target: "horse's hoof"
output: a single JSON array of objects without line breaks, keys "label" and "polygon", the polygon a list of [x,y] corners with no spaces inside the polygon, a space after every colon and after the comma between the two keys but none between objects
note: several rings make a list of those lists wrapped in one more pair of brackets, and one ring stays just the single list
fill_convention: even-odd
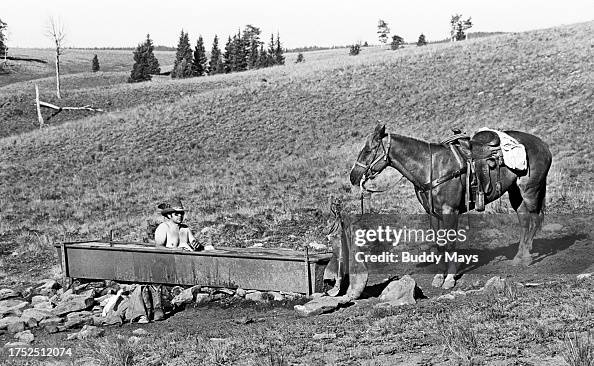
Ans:
[{"label": "horse's hoof", "polygon": [[513,258],[512,263],[513,266],[529,266],[532,262],[532,258],[529,254],[528,256],[517,256]]},{"label": "horse's hoof", "polygon": [[440,287],[442,286],[444,282],[444,278],[443,274],[439,274],[435,275],[432,282],[432,286],[435,287]]},{"label": "horse's hoof", "polygon": [[447,276],[441,287],[443,289],[449,290],[455,286],[456,282],[454,278],[454,276]]}]

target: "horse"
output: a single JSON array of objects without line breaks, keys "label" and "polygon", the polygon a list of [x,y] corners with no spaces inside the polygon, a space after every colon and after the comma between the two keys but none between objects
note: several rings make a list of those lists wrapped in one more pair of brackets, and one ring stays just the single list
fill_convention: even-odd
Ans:
[{"label": "horse", "polygon": [[[430,217],[437,219],[439,227],[448,230],[457,228],[459,215],[475,208],[475,204],[470,199],[467,167],[449,146],[428,142],[394,133],[386,134],[384,126],[378,124],[373,132],[367,139],[350,172],[350,183],[364,187],[366,181],[373,179],[387,167],[395,168],[414,186],[417,198]],[[512,261],[513,265],[529,265],[532,260],[530,253],[535,235],[542,223],[545,209],[546,179],[552,160],[552,155],[546,143],[534,135],[517,131],[504,131],[525,147],[528,165],[528,169],[523,171],[512,169],[502,164],[497,158],[483,152],[490,149],[489,143],[495,138],[492,131],[483,131],[475,134],[470,142],[470,154],[466,157],[472,160],[479,187],[482,192],[486,204],[495,201],[507,191],[512,208],[516,211],[521,228],[521,233],[518,251]],[[457,266],[455,261],[449,261],[446,265],[442,263],[439,273],[433,278],[432,286],[449,289],[455,286]],[[455,241],[437,247],[441,251],[449,251],[455,247]]]}]

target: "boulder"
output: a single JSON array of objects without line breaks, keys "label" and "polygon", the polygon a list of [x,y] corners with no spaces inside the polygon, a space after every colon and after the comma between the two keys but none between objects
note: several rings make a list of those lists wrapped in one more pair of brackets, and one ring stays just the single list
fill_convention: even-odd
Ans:
[{"label": "boulder", "polygon": [[280,293],[279,292],[271,291],[272,292],[268,292],[268,295],[272,297],[272,300],[277,301],[283,301],[285,300],[284,296]]},{"label": "boulder", "polygon": [[379,297],[381,304],[384,305],[398,306],[416,304],[415,295],[418,299],[420,290],[416,285],[416,281],[408,275],[406,275],[399,279],[391,282],[382,292]]},{"label": "boulder", "polygon": [[25,324],[26,328],[31,329],[35,328],[38,326],[38,322],[36,319],[32,318],[25,318],[27,319],[23,319],[23,320]]},{"label": "boulder", "polygon": [[243,288],[238,288],[236,291],[236,295],[240,297],[245,297],[246,293],[247,294],[246,290],[242,289]]},{"label": "boulder", "polygon": [[39,322],[39,326],[42,327],[52,326],[56,326],[62,322],[62,319],[58,317],[54,317],[50,318],[47,318]]},{"label": "boulder", "polygon": [[53,309],[53,305],[51,302],[47,301],[48,302],[42,302],[36,303],[33,307],[33,308],[41,310],[45,310],[50,311]]},{"label": "boulder", "polygon": [[22,319],[20,317],[14,316],[10,316],[0,319],[0,330],[3,329],[7,329],[9,325],[17,323],[23,323]]},{"label": "boulder", "polygon": [[32,334],[30,330],[25,330],[27,331],[23,331],[16,333],[15,333],[14,337],[16,340],[20,342],[29,344],[33,342],[35,338],[33,334]]},{"label": "boulder", "polygon": [[8,333],[16,333],[21,332],[25,330],[25,323],[22,321],[17,321],[19,322],[15,322],[8,324],[6,329]]},{"label": "boulder", "polygon": [[36,295],[31,298],[31,304],[34,306],[39,303],[48,302],[50,300],[48,296],[40,295]]},{"label": "boulder", "polygon": [[73,333],[67,336],[67,340],[79,339],[80,340],[96,338],[103,336],[105,332],[105,330],[101,328],[95,326],[89,325],[85,325],[79,332],[75,333]]},{"label": "boulder", "polygon": [[337,297],[325,296],[323,297],[316,298],[307,303],[303,305],[295,305],[294,308],[298,315],[305,317],[318,315],[329,312],[333,311],[342,305],[346,305],[350,302],[350,298],[346,297]]},{"label": "boulder", "polygon": [[505,286],[506,280],[498,276],[494,276],[487,281],[483,289],[487,292],[502,292],[505,288]]},{"label": "boulder", "polygon": [[52,308],[52,313],[58,316],[63,316],[69,313],[74,312],[85,310],[92,308],[94,303],[94,299],[85,295],[74,295],[69,297],[65,300],[61,301],[53,310]]},{"label": "boulder", "polygon": [[44,328],[47,333],[51,334],[59,332],[58,326],[54,324],[48,324],[50,325],[46,325]]},{"label": "boulder", "polygon": [[149,332],[144,329],[140,328],[139,328],[135,330],[131,333],[135,336],[145,336],[149,335]]},{"label": "boulder", "polygon": [[200,305],[210,302],[212,299],[210,294],[206,293],[197,293],[195,296],[195,304]]},{"label": "boulder", "polygon": [[172,305],[181,306],[187,304],[188,304],[194,301],[194,296],[199,292],[201,287],[199,286],[193,286],[193,287],[186,289],[183,290],[171,300]]},{"label": "boulder", "polygon": [[6,289],[0,289],[0,300],[3,300],[15,297],[19,297],[21,294],[18,292],[12,289],[4,288]]},{"label": "boulder", "polygon": [[0,317],[8,315],[20,316],[25,308],[29,306],[29,303],[26,301],[10,298],[12,299],[8,299],[0,301]]},{"label": "boulder", "polygon": [[40,322],[45,319],[51,318],[55,317],[53,313],[49,311],[40,309],[31,308],[29,309],[25,309],[22,314],[21,317],[25,322],[27,318],[32,318],[36,320],[38,322]]},{"label": "boulder", "polygon": [[577,280],[579,281],[587,279],[592,277],[593,273],[585,273],[577,275]]},{"label": "boulder", "polygon": [[252,292],[245,295],[245,299],[248,300],[256,302],[265,302],[268,300],[268,296],[264,296],[266,295],[262,292],[260,291],[254,291],[256,292]]},{"label": "boulder", "polygon": [[44,280],[42,285],[38,288],[38,293],[41,295],[47,295],[51,296],[51,295],[55,294],[56,290],[60,288],[61,287],[59,283],[56,280],[52,279],[46,279],[48,280]]}]

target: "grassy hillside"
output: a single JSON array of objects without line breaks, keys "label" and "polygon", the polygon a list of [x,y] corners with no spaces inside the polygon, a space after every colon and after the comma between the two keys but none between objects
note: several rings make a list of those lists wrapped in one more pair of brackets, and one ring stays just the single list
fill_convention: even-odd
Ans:
[{"label": "grassy hillside", "polygon": [[[330,195],[342,196],[353,211],[358,205],[347,175],[364,138],[379,120],[385,121],[388,131],[436,141],[449,134],[449,127],[457,126],[471,132],[483,126],[521,130],[537,134],[549,143],[554,156],[548,200],[549,207],[556,211],[591,210],[593,161],[592,134],[594,62],[591,57],[594,22],[558,28],[394,51],[367,48],[357,57],[348,56],[345,50],[322,51],[318,60],[306,54],[306,63],[237,74],[177,81],[161,80],[139,85],[118,84],[118,74],[104,74],[115,81],[94,88],[68,89],[66,104],[92,104],[115,111],[71,121],[37,131],[25,126],[35,115],[28,109],[21,112],[28,118],[1,121],[4,138],[0,139],[0,240],[19,243],[105,235],[109,229],[116,229],[120,237],[135,240],[141,239],[147,219],[155,219],[154,208],[162,200],[180,194],[191,209],[188,219],[195,226],[205,221],[254,220],[253,231],[246,229],[244,237],[269,235],[286,227],[300,227],[295,232],[300,243],[319,237],[320,211]],[[374,205],[384,209],[418,211],[411,184],[403,182],[388,193],[376,196]],[[30,94],[16,94],[19,98],[0,110],[30,103]],[[72,78],[72,88],[88,77],[99,78],[103,75],[78,75]],[[1,88],[0,93],[5,98],[21,85]]]},{"label": "grassy hillside", "polygon": [[[101,71],[108,72],[130,72],[133,62],[133,51],[129,50],[97,50],[75,49],[66,49],[61,57],[61,73],[64,75],[76,73],[91,72],[91,61],[96,53],[99,60]],[[10,48],[9,55],[13,57],[26,58],[30,58],[47,61],[46,64],[33,62],[17,61],[8,61],[8,65],[11,72],[0,77],[0,87],[18,82],[52,76],[55,74],[55,50],[49,48],[45,49],[36,49]],[[161,66],[173,65],[175,57],[175,52],[169,51],[154,51],[155,55],[159,61]]]}]

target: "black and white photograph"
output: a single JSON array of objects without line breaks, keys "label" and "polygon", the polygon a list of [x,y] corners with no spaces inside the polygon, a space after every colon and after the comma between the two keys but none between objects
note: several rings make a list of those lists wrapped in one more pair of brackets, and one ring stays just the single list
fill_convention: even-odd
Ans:
[{"label": "black and white photograph", "polygon": [[242,365],[246,366],[335,365],[472,366],[594,366],[594,1],[472,0],[410,2],[382,0],[225,1],[3,0],[0,6],[0,365],[105,366]]}]

